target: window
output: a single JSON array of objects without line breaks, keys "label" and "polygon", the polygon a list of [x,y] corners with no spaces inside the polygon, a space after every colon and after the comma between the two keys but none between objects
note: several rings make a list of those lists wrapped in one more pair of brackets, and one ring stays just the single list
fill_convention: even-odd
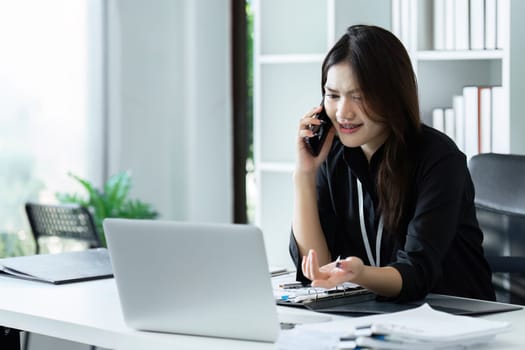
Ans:
[{"label": "window", "polygon": [[28,227],[23,205],[27,200],[52,202],[56,192],[75,191],[77,184],[67,176],[69,171],[100,184],[103,174],[102,92],[102,2],[89,0],[19,0],[0,2],[0,233],[19,233],[20,238],[28,238]]}]

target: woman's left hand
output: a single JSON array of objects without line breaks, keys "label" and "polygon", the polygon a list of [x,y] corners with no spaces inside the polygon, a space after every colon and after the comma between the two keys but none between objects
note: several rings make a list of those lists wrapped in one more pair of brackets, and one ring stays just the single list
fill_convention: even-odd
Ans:
[{"label": "woman's left hand", "polygon": [[362,260],[357,257],[349,257],[340,261],[335,261],[320,267],[318,262],[317,253],[313,249],[309,251],[308,256],[303,256],[302,265],[302,271],[304,275],[312,281],[312,287],[332,288],[345,282],[352,282],[358,284],[359,278],[365,267]]}]

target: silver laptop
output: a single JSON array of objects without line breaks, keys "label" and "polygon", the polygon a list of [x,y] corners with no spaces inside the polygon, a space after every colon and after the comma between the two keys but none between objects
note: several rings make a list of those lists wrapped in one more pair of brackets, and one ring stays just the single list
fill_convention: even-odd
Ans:
[{"label": "silver laptop", "polygon": [[279,332],[279,322],[269,272],[262,233],[257,227],[251,225],[194,223],[152,220],[106,219],[103,224],[124,318],[127,325],[134,329],[273,342],[277,340]]}]

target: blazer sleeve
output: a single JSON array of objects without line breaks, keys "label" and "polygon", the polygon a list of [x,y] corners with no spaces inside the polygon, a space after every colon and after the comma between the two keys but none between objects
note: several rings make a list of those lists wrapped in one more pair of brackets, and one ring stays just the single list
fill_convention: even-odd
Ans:
[{"label": "blazer sleeve", "polygon": [[451,153],[421,167],[416,174],[416,201],[414,214],[408,224],[406,239],[403,249],[398,251],[394,262],[390,264],[400,272],[403,282],[402,289],[397,299],[401,301],[418,299],[424,297],[442,276],[443,261],[457,233],[468,172],[464,155],[460,153]]},{"label": "blazer sleeve", "polygon": [[[337,242],[336,231],[337,223],[338,219],[334,209],[332,194],[330,188],[330,172],[328,162],[324,162],[320,168],[317,175],[316,180],[317,202],[321,227],[330,253],[333,257],[335,248],[338,244]],[[296,267],[297,271],[296,277],[297,281],[306,282],[311,281],[303,275],[301,268],[302,257],[299,251],[292,228],[291,232],[289,246],[289,253]]]}]

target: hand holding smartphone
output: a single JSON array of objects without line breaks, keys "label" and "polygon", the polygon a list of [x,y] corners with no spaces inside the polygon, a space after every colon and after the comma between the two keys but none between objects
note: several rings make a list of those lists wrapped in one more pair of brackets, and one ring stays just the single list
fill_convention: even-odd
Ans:
[{"label": "hand holding smartphone", "polygon": [[[318,156],[326,138],[329,130],[332,125],[331,121],[327,114],[323,106],[322,111],[313,117],[323,121],[320,125],[310,125],[309,128],[316,134],[311,137],[304,137],[304,141],[308,149],[313,156]],[[323,102],[320,103],[323,105]]]}]

